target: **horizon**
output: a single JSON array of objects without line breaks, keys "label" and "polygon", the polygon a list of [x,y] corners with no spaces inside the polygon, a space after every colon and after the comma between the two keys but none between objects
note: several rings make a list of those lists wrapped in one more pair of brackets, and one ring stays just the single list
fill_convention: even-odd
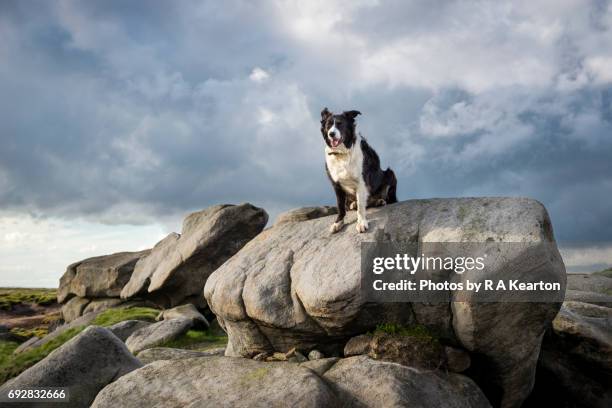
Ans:
[{"label": "horizon", "polygon": [[268,211],[271,223],[279,213],[295,207],[335,204],[325,173],[319,114],[325,105],[334,111],[359,109],[358,128],[380,155],[383,167],[390,166],[398,176],[398,199],[480,196],[524,196],[540,200],[547,209],[568,272],[592,272],[612,266],[612,213],[609,198],[612,194],[612,4],[577,1],[499,4],[441,2],[436,9],[427,2],[366,1],[350,2],[261,2],[257,6],[238,2],[88,2],[3,1],[0,5],[0,143],[0,287],[56,287],[68,264],[93,256],[149,248],[170,232],[179,232],[184,215],[216,204],[249,202]]}]

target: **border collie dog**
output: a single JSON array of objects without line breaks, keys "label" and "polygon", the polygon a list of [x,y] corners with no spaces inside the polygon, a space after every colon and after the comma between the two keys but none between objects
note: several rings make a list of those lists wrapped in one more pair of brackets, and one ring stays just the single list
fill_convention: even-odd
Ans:
[{"label": "border collie dog", "polygon": [[368,222],[366,218],[366,206],[380,206],[397,202],[396,193],[397,180],[393,171],[389,168],[383,171],[380,167],[380,160],[377,154],[361,135],[357,136],[355,121],[356,116],[362,114],[357,110],[346,111],[341,114],[334,114],[325,107],[321,113],[321,131],[326,144],[325,152],[326,166],[326,172],[331,182],[337,198],[338,215],[330,229],[333,234],[343,228],[343,221],[347,210],[357,209],[357,221],[356,228],[358,232],[362,233],[368,230]]}]

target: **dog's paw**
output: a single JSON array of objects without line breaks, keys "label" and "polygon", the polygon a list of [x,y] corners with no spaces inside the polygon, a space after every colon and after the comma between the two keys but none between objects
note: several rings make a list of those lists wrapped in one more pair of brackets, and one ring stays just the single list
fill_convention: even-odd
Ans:
[{"label": "dog's paw", "polygon": [[380,207],[380,206],[384,206],[388,203],[383,199],[377,199],[375,202],[375,206]]},{"label": "dog's paw", "polygon": [[349,210],[357,210],[357,203],[358,202],[354,201],[352,202],[351,202],[349,206]]},{"label": "dog's paw", "polygon": [[356,226],[356,228],[359,233],[363,233],[367,231],[368,227],[368,223],[367,220],[358,220]]},{"label": "dog's paw", "polygon": [[339,222],[334,222],[330,227],[330,231],[332,234],[337,232],[341,230],[343,226],[343,221],[337,221]]}]

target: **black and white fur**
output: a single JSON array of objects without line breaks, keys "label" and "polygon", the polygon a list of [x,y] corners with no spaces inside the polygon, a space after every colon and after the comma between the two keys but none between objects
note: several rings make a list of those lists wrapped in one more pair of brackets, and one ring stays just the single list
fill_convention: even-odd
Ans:
[{"label": "black and white fur", "polygon": [[346,111],[341,114],[334,114],[325,107],[321,113],[321,131],[326,144],[325,152],[326,166],[326,171],[334,189],[337,199],[338,215],[330,230],[334,233],[339,231],[343,226],[345,214],[348,209],[357,209],[357,221],[356,228],[358,232],[362,233],[368,230],[368,222],[366,216],[366,206],[379,206],[397,202],[396,191],[397,182],[394,172],[389,168],[383,171],[380,166],[380,160],[377,154],[361,135],[357,136],[355,121],[356,116],[362,114],[357,110]]}]

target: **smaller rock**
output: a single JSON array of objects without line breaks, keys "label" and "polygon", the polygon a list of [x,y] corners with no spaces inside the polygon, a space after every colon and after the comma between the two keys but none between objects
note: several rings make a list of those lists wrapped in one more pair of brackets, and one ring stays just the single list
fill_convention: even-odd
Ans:
[{"label": "smaller rock", "polygon": [[205,329],[209,328],[209,324],[205,317],[201,314],[193,304],[189,303],[175,307],[174,308],[162,311],[157,317],[156,320],[168,320],[172,319],[185,318],[193,320],[193,326]]},{"label": "smaller rock", "polygon": [[370,349],[370,343],[372,340],[372,335],[359,335],[350,339],[346,344],[344,350],[344,355],[345,357],[368,354]]},{"label": "smaller rock", "polygon": [[18,346],[13,352],[14,354],[18,354],[22,352],[31,348],[41,340],[38,336],[34,336],[29,339],[23,343]]},{"label": "smaller rock", "polygon": [[256,361],[266,361],[267,358],[271,356],[270,355],[268,352],[263,352],[255,355],[252,359]]},{"label": "smaller rock", "polygon": [[68,323],[76,319],[82,315],[85,308],[89,303],[90,299],[79,297],[74,297],[61,307],[61,313],[64,321]]},{"label": "smaller rock", "polygon": [[449,371],[457,373],[461,373],[469,368],[471,364],[471,359],[469,353],[463,350],[456,348],[447,346],[444,348],[446,356],[447,364]]},{"label": "smaller rock", "polygon": [[127,320],[115,324],[109,327],[109,330],[114,334],[120,339],[125,342],[132,334],[138,330],[151,325],[150,322],[135,320]]},{"label": "smaller rock", "polygon": [[314,207],[304,207],[290,210],[286,212],[280,214],[276,219],[274,225],[278,225],[291,222],[301,222],[326,216],[336,214],[338,208],[330,206],[316,206]]},{"label": "smaller rock", "polygon": [[187,332],[192,327],[193,323],[192,319],[186,319],[178,319],[164,320],[142,328],[134,332],[125,342],[130,352],[137,353],[145,349],[155,347],[167,342],[175,339]]},{"label": "smaller rock", "polygon": [[316,350],[311,350],[308,354],[308,360],[314,361],[315,360],[323,359],[324,357],[323,353],[318,350],[314,349]]},{"label": "smaller rock", "polygon": [[298,351],[296,351],[294,355],[294,358],[298,361],[296,362],[300,363],[308,361],[308,357],[307,359],[303,354]]}]

